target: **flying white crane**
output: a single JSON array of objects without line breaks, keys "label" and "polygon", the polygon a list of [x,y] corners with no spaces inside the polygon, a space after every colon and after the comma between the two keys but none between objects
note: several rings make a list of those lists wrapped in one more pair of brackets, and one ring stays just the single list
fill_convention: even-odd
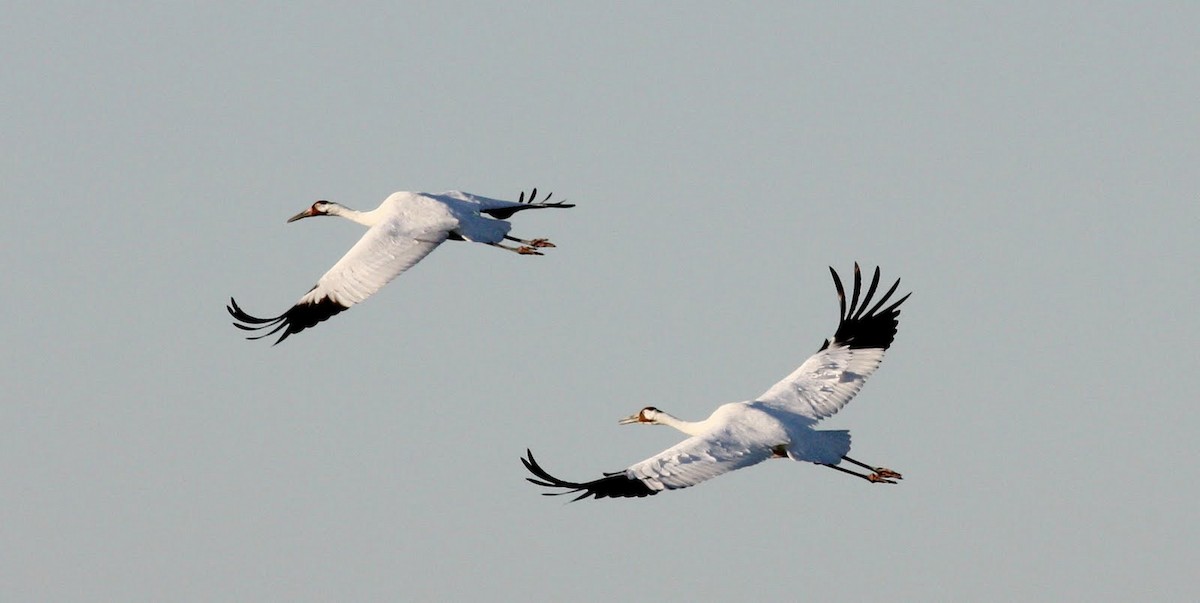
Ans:
[{"label": "flying white crane", "polygon": [[[268,318],[255,317],[242,310],[232,298],[227,309],[234,318],[236,328],[251,331],[273,328],[268,332],[247,339],[259,339],[283,331],[275,345],[290,336],[329,318],[368,298],[397,276],[417,263],[444,241],[449,240],[478,242],[525,255],[542,255],[540,249],[556,247],[544,238],[528,240],[509,236],[511,224],[506,220],[517,212],[530,209],[575,207],[564,202],[549,202],[552,193],[540,202],[535,201],[537,191],[535,187],[526,201],[523,191],[516,202],[493,199],[459,191],[439,193],[397,192],[390,195],[373,211],[357,211],[323,199],[286,221],[290,222],[313,216],[339,216],[368,227],[368,231],[296,304],[279,316]],[[519,246],[504,245],[504,240],[516,242]]]},{"label": "flying white crane", "polygon": [[[847,309],[844,287],[835,269],[830,268],[840,301],[840,321],[834,336],[796,370],[754,400],[725,404],[717,408],[705,421],[693,422],[681,420],[652,406],[618,422],[622,424],[668,425],[692,437],[620,472],[606,473],[600,479],[581,483],[569,482],[552,476],[536,462],[530,450],[522,462],[535,477],[526,480],[541,486],[564,489],[547,495],[582,493],[576,498],[643,497],[663,491],[689,487],[731,471],[774,458],[787,458],[819,464],[877,483],[893,484],[903,476],[890,469],[868,465],[848,457],[851,436],[847,430],[813,430],[817,422],[836,413],[859,391],[867,378],[877,369],[897,330],[899,307],[911,293],[882,309],[899,285],[899,280],[867,311],[881,278],[878,267],[860,306],[861,272],[855,263],[853,296]],[[871,471],[863,473],[837,465],[843,460]]]}]

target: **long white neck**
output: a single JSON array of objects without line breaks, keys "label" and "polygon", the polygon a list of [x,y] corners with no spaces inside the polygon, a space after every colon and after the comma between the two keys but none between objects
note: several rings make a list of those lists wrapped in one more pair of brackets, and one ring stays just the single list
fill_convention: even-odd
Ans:
[{"label": "long white neck", "polygon": [[342,217],[368,227],[374,226],[381,220],[381,207],[371,211],[360,211],[349,208],[336,203],[331,203],[327,211],[327,215]]},{"label": "long white neck", "polygon": [[654,418],[654,424],[659,424],[668,426],[676,429],[688,435],[693,436],[698,435],[707,430],[708,425],[708,420],[696,422],[682,420],[667,413],[660,410]]}]

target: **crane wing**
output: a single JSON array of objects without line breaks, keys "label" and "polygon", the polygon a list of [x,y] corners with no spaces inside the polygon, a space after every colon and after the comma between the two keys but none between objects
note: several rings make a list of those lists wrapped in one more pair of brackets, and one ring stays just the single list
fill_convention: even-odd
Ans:
[{"label": "crane wing", "polygon": [[527,200],[523,191],[520,194],[518,201],[509,201],[490,198],[461,191],[448,191],[439,195],[476,204],[479,212],[500,220],[506,220],[517,212],[530,209],[551,208],[570,208],[575,206],[564,201],[550,202],[553,193],[549,194],[540,201],[535,201],[537,194],[537,189],[533,188]]},{"label": "crane wing", "polygon": [[559,492],[549,492],[544,495],[558,495],[580,493],[573,501],[592,496],[598,499],[604,498],[643,497],[656,494],[661,491],[686,488],[731,471],[756,464],[772,457],[772,450],[766,447],[748,447],[732,437],[723,429],[712,433],[691,437],[656,455],[631,466],[623,472],[607,473],[602,478],[588,482],[579,483],[562,480],[551,475],[538,465],[528,450],[528,459],[521,459],[527,469],[540,479],[526,478],[532,483],[547,487],[564,489]]},{"label": "crane wing", "polygon": [[772,457],[773,453],[769,447],[761,445],[752,447],[745,444],[743,438],[736,437],[726,429],[719,429],[700,435],[690,437],[656,455],[630,466],[625,473],[628,478],[639,480],[656,490],[671,490],[689,487],[732,471],[757,464]]},{"label": "crane wing", "polygon": [[842,283],[834,268],[830,268],[840,301],[840,321],[833,338],[825,341],[821,349],[792,373],[757,398],[761,404],[805,417],[815,423],[836,413],[856,395],[866,380],[879,366],[897,331],[899,307],[912,293],[883,308],[899,285],[899,278],[874,306],[869,306],[880,281],[880,269],[876,268],[868,289],[860,304],[861,274],[857,262],[854,271],[854,286],[851,301],[848,308]]},{"label": "crane wing", "polygon": [[258,339],[283,331],[275,345],[290,336],[329,318],[368,298],[397,276],[413,266],[448,238],[448,231],[439,227],[415,231],[405,230],[396,220],[375,225],[332,267],[319,279],[316,285],[285,313],[271,318],[254,317],[242,310],[233,299],[227,309],[238,322],[233,323],[239,328],[252,331],[273,328],[269,332],[249,338]]},{"label": "crane wing", "polygon": [[606,473],[604,477],[590,482],[579,483],[566,481],[553,476],[543,469],[534,458],[531,451],[527,449],[527,457],[521,459],[526,469],[539,479],[525,478],[532,483],[551,488],[560,488],[564,491],[543,493],[547,496],[580,493],[572,502],[591,496],[597,499],[608,498],[644,497],[656,494],[658,491],[641,481],[627,477],[625,472]]}]

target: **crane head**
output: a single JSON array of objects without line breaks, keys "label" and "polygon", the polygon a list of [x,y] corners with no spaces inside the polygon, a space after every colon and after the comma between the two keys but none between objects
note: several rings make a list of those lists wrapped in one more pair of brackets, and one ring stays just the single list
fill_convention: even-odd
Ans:
[{"label": "crane head", "polygon": [[318,200],[309,208],[293,216],[286,221],[289,223],[305,218],[315,216],[328,215],[331,209],[335,204],[326,200]]},{"label": "crane head", "polygon": [[618,423],[623,425],[639,423],[648,424],[656,424],[657,415],[662,412],[658,409],[654,407],[645,407],[636,414],[620,419]]}]

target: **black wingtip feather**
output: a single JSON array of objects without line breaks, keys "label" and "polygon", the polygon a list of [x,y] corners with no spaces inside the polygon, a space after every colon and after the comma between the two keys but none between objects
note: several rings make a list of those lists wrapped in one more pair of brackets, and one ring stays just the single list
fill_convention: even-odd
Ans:
[{"label": "black wingtip feather", "polygon": [[844,315],[846,317],[851,317],[857,308],[861,289],[861,281],[862,283],[861,271],[857,261],[854,265],[853,283],[852,298]]},{"label": "black wingtip feather", "polygon": [[839,275],[831,265],[829,268],[834,281],[840,305],[839,316],[839,321],[844,320],[846,313],[846,301],[844,287]]},{"label": "black wingtip feather", "polygon": [[537,189],[536,187],[531,190],[531,192],[527,199],[524,190],[520,192],[517,203],[523,204],[519,206],[505,207],[481,210],[480,212],[496,219],[505,220],[509,218],[517,212],[531,209],[554,208],[571,208],[576,206],[574,204],[566,203],[566,200],[555,202],[548,202],[553,195],[553,192],[549,193],[541,202],[534,202],[537,195]]},{"label": "black wingtip feather", "polygon": [[[871,283],[859,309],[858,313],[853,317],[858,320],[862,315],[866,313],[866,309],[877,289],[881,275],[880,268],[877,266],[874,271]],[[897,286],[899,281],[896,282]]]},{"label": "black wingtip feather", "polygon": [[[893,341],[897,330],[899,307],[912,293],[907,294],[902,298],[881,310],[898,288],[899,278],[870,310],[865,310],[870,304],[877,289],[880,278],[880,269],[876,267],[869,287],[859,306],[861,279],[859,267],[856,262],[854,285],[851,303],[847,309],[845,292],[841,281],[835,270],[831,266],[831,271],[840,302],[839,324],[832,341],[853,348],[874,348],[887,349]],[[826,349],[831,343],[827,340],[821,349]]]},{"label": "black wingtip feather", "polygon": [[282,335],[271,345],[277,345],[292,335],[311,327],[347,309],[347,307],[325,296],[316,302],[296,304],[286,312],[276,317],[266,318],[252,316],[239,307],[233,297],[226,309],[236,321],[234,326],[245,331],[255,331],[272,329],[264,333],[246,338],[250,340],[256,340],[271,336],[282,331]]},{"label": "black wingtip feather", "polygon": [[571,503],[591,496],[597,499],[606,498],[617,498],[644,497],[658,493],[640,480],[628,478],[623,472],[607,474],[603,478],[585,483],[568,482],[552,476],[541,467],[533,457],[531,450],[527,449],[527,456],[521,460],[526,469],[539,479],[526,478],[526,480],[539,486],[564,489],[560,492],[547,492],[542,494],[547,496],[564,495],[580,493]]}]

